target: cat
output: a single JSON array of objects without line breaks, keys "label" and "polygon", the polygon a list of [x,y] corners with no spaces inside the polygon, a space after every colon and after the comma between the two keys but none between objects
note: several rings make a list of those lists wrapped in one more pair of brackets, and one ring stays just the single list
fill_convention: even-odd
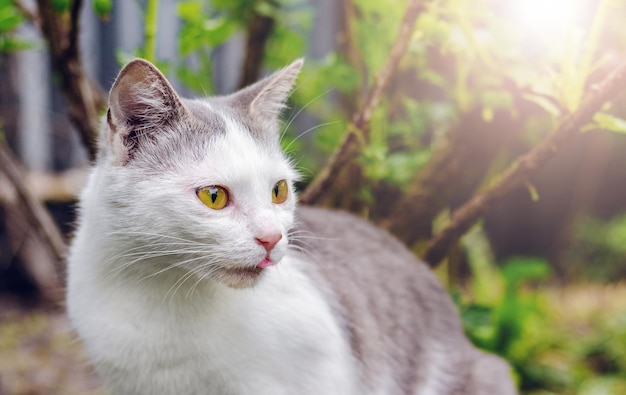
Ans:
[{"label": "cat", "polygon": [[458,313],[434,274],[391,235],[350,214],[317,208],[298,207],[294,184],[299,175],[281,150],[279,115],[303,63],[302,59],[232,95],[191,100],[180,98],[155,65],[137,58],[122,68],[110,91],[109,107],[100,132],[98,156],[80,200],[78,225],[68,258],[67,312],[105,386],[115,395],[224,394],[284,395],[463,394],[506,395],[515,393],[509,367],[502,359],[476,350],[464,336]]}]

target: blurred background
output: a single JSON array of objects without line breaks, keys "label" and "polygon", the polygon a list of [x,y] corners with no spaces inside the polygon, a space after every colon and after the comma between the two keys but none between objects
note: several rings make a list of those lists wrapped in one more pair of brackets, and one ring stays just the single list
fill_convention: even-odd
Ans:
[{"label": "blurred background", "polygon": [[[304,192],[343,141],[355,114],[362,108],[381,71],[385,68],[409,3],[420,4],[406,46],[367,124],[367,134],[356,157],[332,175],[332,186],[310,203],[352,211],[390,229],[420,257],[432,237],[451,223],[451,213],[478,193],[485,190],[522,155],[543,143],[626,58],[626,2],[615,0],[387,0],[138,0],[134,1],[106,0],[0,0],[0,353],[0,394],[104,394],[66,320],[62,309],[63,253],[72,231],[77,195],[84,182],[90,158],[77,118],[93,119],[90,112],[76,112],[76,92],[87,92],[96,114],[104,112],[105,96],[122,64],[137,55],[155,62],[183,97],[231,93],[301,56],[307,60],[286,112],[283,147],[295,160],[305,179],[298,187]],[[518,188],[502,196],[434,269],[459,306],[468,336],[481,347],[509,359],[522,394],[626,394],[626,119],[626,95],[609,97],[599,111]],[[81,90],[69,83],[82,77],[91,88]],[[62,52],[63,46],[75,39],[77,51]]]}]

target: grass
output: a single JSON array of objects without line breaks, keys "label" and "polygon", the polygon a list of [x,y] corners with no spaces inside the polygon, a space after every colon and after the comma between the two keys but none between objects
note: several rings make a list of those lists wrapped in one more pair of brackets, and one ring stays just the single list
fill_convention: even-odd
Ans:
[{"label": "grass", "polygon": [[[576,285],[561,289],[556,288],[545,291],[546,299],[545,311],[547,315],[545,328],[537,328],[534,336],[550,346],[545,348],[544,352],[538,353],[541,361],[562,379],[559,393],[581,395],[626,394],[626,283],[611,285],[602,285],[594,284]],[[551,392],[537,390],[529,394],[543,394]]]},{"label": "grass", "polygon": [[20,308],[12,302],[0,301],[0,394],[25,395],[61,394],[104,395],[104,391],[100,390],[97,378],[93,374],[80,343],[76,341],[62,312],[28,308]]}]

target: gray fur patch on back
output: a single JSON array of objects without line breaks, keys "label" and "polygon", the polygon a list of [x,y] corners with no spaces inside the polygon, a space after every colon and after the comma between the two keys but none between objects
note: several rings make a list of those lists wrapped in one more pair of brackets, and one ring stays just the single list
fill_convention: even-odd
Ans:
[{"label": "gray fur patch on back", "polygon": [[413,394],[416,389],[426,385],[436,385],[440,394],[463,394],[462,388],[465,384],[462,373],[471,371],[471,364],[479,354],[465,338],[457,312],[446,292],[427,266],[420,262],[399,242],[388,233],[346,213],[301,207],[298,212],[298,232],[291,242],[309,253],[303,258],[309,261],[310,274],[322,284],[335,311],[347,331],[354,355],[361,363],[367,385],[371,388],[378,388],[386,377],[392,376],[398,388],[397,394]]}]

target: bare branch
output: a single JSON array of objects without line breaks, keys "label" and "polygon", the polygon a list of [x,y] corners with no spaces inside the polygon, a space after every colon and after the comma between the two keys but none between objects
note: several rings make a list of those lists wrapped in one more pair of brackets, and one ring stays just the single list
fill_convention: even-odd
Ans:
[{"label": "bare branch", "polygon": [[423,2],[419,0],[411,0],[408,5],[399,30],[389,54],[387,62],[375,77],[374,83],[367,95],[363,105],[359,111],[355,113],[349,126],[345,137],[341,145],[333,154],[325,167],[310,186],[306,189],[300,197],[300,201],[305,204],[313,204],[318,201],[322,194],[332,186],[334,176],[350,161],[354,159],[358,152],[359,143],[366,142],[369,138],[369,125],[372,113],[379,103],[383,92],[387,86],[391,77],[395,72],[402,57],[406,51],[416,20],[423,8]]},{"label": "bare branch", "polygon": [[32,231],[36,232],[53,257],[56,264],[54,269],[55,273],[54,277],[38,275],[33,269],[33,277],[38,284],[39,288],[50,301],[55,302],[60,301],[62,264],[66,254],[66,247],[65,242],[59,230],[48,212],[41,204],[38,200],[34,198],[26,187],[22,182],[23,178],[23,174],[16,161],[3,143],[0,147],[0,170],[4,175],[13,188],[17,196],[17,204],[21,212]]},{"label": "bare branch", "polygon": [[[88,172],[88,168],[72,168],[62,172],[22,171],[23,183],[33,197],[37,200],[41,202],[70,203],[76,201],[80,192],[84,187],[86,183]],[[10,186],[5,178],[0,178],[0,191],[6,190],[10,190]],[[7,197],[0,193],[0,204],[6,203]]]},{"label": "bare branch", "polygon": [[106,96],[98,85],[86,76],[80,57],[80,53],[78,49],[79,15],[83,0],[74,0],[71,6],[69,21],[53,9],[49,0],[37,0],[42,32],[48,44],[53,67],[60,77],[60,86],[68,104],[68,114],[71,121],[79,133],[82,142],[88,153],[90,159],[94,161],[97,149],[96,142],[100,113],[106,108]]},{"label": "bare branch", "polygon": [[30,9],[26,6],[25,6],[21,0],[12,0],[13,5],[17,8],[24,17],[37,26],[40,26],[40,21],[39,17],[36,12]]},{"label": "bare branch", "polygon": [[66,51],[66,56],[73,58],[78,58],[79,55],[78,40],[80,32],[80,24],[79,20],[80,16],[80,11],[82,7],[82,0],[74,0],[71,6],[70,12],[70,16],[68,38],[68,45]]},{"label": "bare branch", "polygon": [[580,133],[581,127],[588,123],[603,104],[610,100],[626,89],[626,63],[619,67],[600,84],[588,94],[577,111],[563,118],[556,130],[537,146],[514,162],[490,188],[476,195],[454,213],[449,225],[429,242],[424,258],[432,267],[437,266],[445,256],[447,252],[476,222],[481,217],[507,194],[515,188],[523,184],[557,154],[558,150],[577,137]]},{"label": "bare branch", "polygon": [[275,22],[274,18],[254,12],[248,26],[245,56],[242,75],[239,84],[239,88],[243,88],[258,80],[261,72],[261,68],[265,51],[265,47],[270,36],[274,28]]},{"label": "bare branch", "polygon": [[62,236],[49,214],[39,201],[33,197],[22,182],[22,173],[17,162],[8,151],[4,145],[0,145],[0,168],[14,188],[20,199],[28,208],[32,215],[30,219],[36,225],[41,228],[44,237],[53,250],[56,256],[60,261],[65,258],[66,246]]}]

